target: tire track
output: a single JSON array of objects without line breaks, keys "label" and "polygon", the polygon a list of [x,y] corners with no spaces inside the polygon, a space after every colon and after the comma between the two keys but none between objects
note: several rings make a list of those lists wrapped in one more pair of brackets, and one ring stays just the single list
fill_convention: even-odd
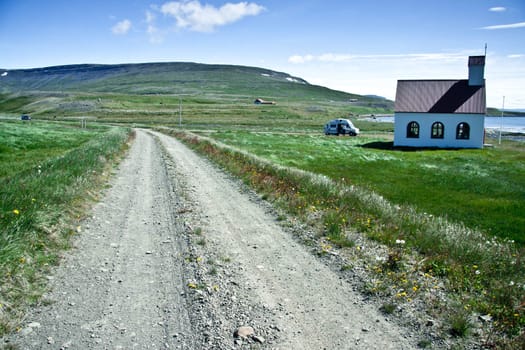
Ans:
[{"label": "tire track", "polygon": [[[416,348],[402,329],[387,321],[374,305],[370,304],[345,281],[314,257],[279,226],[274,216],[266,212],[265,208],[240,190],[239,186],[226,175],[198,156],[178,141],[166,135],[155,133],[174,162],[176,177],[185,180],[185,196],[193,207],[193,225],[202,228],[206,238],[206,244],[202,249],[204,255],[225,256],[231,257],[235,273],[228,272],[218,278],[231,280],[230,285],[237,286],[236,300],[243,299],[245,303],[244,308],[256,310],[248,319],[259,320],[273,325],[280,333],[276,344],[266,344],[270,349],[273,345],[283,349],[409,349]],[[222,318],[231,329],[236,322],[230,318],[237,316],[230,307],[214,309],[217,318]],[[233,305],[225,300],[228,296],[227,290],[213,294],[215,305]],[[261,311],[265,315],[256,315]]]}]

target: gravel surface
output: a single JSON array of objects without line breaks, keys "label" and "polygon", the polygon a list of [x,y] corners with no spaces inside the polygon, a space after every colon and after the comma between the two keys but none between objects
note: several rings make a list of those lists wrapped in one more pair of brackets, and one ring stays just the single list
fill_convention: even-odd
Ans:
[{"label": "gravel surface", "polygon": [[137,136],[127,158],[121,164],[103,200],[94,208],[90,219],[83,222],[73,250],[68,253],[60,267],[49,277],[51,288],[41,304],[29,313],[21,331],[5,339],[4,343],[23,349],[344,349],[415,349],[414,341],[406,330],[389,321],[356,290],[355,284],[343,279],[294,239],[292,234],[281,226],[270,206],[227,175],[171,137],[137,129]]}]

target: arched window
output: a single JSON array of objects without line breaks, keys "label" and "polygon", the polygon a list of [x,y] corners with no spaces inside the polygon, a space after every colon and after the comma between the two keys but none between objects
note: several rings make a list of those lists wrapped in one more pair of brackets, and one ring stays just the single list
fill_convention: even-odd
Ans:
[{"label": "arched window", "polygon": [[419,138],[419,125],[417,122],[413,121],[407,125],[407,138]]},{"label": "arched window", "polygon": [[436,122],[432,124],[431,133],[431,138],[435,138],[440,139],[444,138],[444,127],[443,123],[440,122]]},{"label": "arched window", "polygon": [[469,139],[470,137],[470,127],[468,123],[462,122],[458,124],[456,130],[456,139]]}]

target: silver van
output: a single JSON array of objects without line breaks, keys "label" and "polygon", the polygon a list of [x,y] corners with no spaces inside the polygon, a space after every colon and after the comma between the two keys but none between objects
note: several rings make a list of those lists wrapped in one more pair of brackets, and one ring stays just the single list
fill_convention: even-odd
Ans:
[{"label": "silver van", "polygon": [[343,134],[341,135],[357,136],[360,132],[358,128],[354,126],[350,120],[346,119],[334,119],[327,123],[324,128],[325,135],[338,135]]}]

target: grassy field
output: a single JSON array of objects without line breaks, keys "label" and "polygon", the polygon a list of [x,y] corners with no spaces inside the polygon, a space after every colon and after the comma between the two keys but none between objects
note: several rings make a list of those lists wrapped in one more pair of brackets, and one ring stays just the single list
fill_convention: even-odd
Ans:
[{"label": "grassy field", "polygon": [[76,125],[58,124],[60,123],[20,122],[0,122],[0,163],[7,166],[0,167],[0,178],[5,178],[35,167],[35,164],[39,164],[50,158],[59,156],[81,145],[95,136],[107,130],[107,127],[93,124],[89,129],[80,129]]},{"label": "grassy field", "polygon": [[27,105],[19,106],[20,97],[4,96],[3,101],[0,94],[0,110],[4,108],[13,112],[31,114],[34,118],[65,121],[84,117],[100,122],[141,125],[146,126],[158,125],[179,126],[180,121],[185,128],[214,128],[231,127],[264,130],[317,130],[328,120],[351,114],[389,113],[390,109],[357,105],[349,103],[346,98],[331,99],[331,92],[321,91],[304,96],[307,102],[301,100],[302,96],[283,98],[276,97],[277,105],[259,106],[253,104],[256,95],[203,94],[193,96],[181,95],[183,96],[157,94],[149,95],[134,95],[110,93],[88,93],[40,94],[27,97]]},{"label": "grassy field", "polygon": [[[396,308],[417,299],[430,308],[454,337],[465,337],[472,326],[471,319],[477,314],[493,316],[495,329],[505,334],[502,339],[495,335],[492,344],[511,349],[524,345],[525,339],[517,338],[506,344],[505,337],[521,334],[525,321],[523,309],[525,270],[523,257],[525,250],[513,243],[492,238],[488,235],[421,210],[410,203],[400,205],[388,200],[362,185],[355,186],[346,178],[331,179],[318,173],[300,171],[297,166],[311,157],[311,149],[307,146],[315,143],[311,135],[254,134],[237,136],[238,132],[222,133],[208,133],[214,138],[198,137],[193,133],[176,132],[160,129],[175,135],[255,188],[263,197],[273,202],[284,211],[310,225],[320,235],[317,242],[308,241],[308,245],[319,245],[321,252],[329,251],[334,244],[344,250],[342,254],[356,257],[358,266],[364,266],[370,273],[370,281],[364,288],[364,292],[383,300],[385,307]],[[355,231],[388,247],[386,256],[366,255],[367,248],[355,243]],[[251,148],[259,150],[263,147],[254,145],[258,138],[275,137],[281,141],[266,143],[266,157],[257,156],[247,150]],[[383,160],[394,161],[394,156],[386,157],[383,150],[375,155],[365,148],[362,154],[368,163]],[[347,148],[354,146],[360,148],[358,139],[329,138],[324,140],[334,147],[340,142]],[[290,157],[272,157],[274,145],[285,144]],[[436,303],[434,294],[441,282],[448,297]],[[214,141],[220,138],[227,140],[237,139],[238,148]],[[288,144],[280,138],[292,138],[298,145]],[[289,159],[288,166],[277,165],[286,163],[281,158]],[[341,269],[353,269],[351,263]]]},{"label": "grassy field", "polygon": [[294,167],[327,176],[334,180],[370,189],[398,205],[412,205],[422,212],[444,217],[472,228],[477,228],[491,236],[511,239],[525,246],[525,150],[520,143],[505,143],[502,147],[479,150],[435,150],[401,151],[392,149],[392,142],[384,136],[361,136],[356,138],[326,137],[320,133],[291,135],[279,133],[234,132],[216,132],[207,134],[217,140],[242,149],[281,165]]},{"label": "grassy field", "polygon": [[81,229],[74,225],[82,215],[86,202],[94,199],[97,190],[109,176],[108,168],[120,153],[128,136],[125,129],[100,126],[81,129],[75,124],[9,121],[0,121],[0,239],[0,334],[12,329],[21,317],[26,306],[37,301],[45,289],[44,273],[52,265],[56,263],[61,250],[66,249],[70,236]]},{"label": "grassy field", "polygon": [[[10,71],[9,75],[3,78],[0,90],[0,111],[29,114],[38,118],[65,120],[74,117],[92,117],[100,121],[118,123],[177,125],[179,121],[179,106],[182,106],[182,121],[185,126],[214,127],[229,125],[245,127],[269,128],[276,121],[284,126],[303,127],[316,127],[319,123],[319,118],[339,117],[343,114],[387,113],[392,110],[393,102],[385,99],[366,97],[308,84],[303,80],[284,73],[253,67],[180,63],[167,63],[116,65],[81,65]],[[253,101],[257,98],[275,101],[275,106],[254,106]]]},{"label": "grassy field", "polygon": [[[392,149],[393,125],[364,121],[359,115],[392,113],[393,101],[349,94],[307,84],[284,73],[249,67],[170,63],[164,64],[100,66],[96,65],[68,66],[10,72],[0,91],[0,112],[14,116],[27,113],[37,120],[63,121],[59,123],[0,123],[0,222],[3,226],[0,235],[0,333],[14,323],[9,320],[42,292],[39,269],[55,262],[56,252],[76,229],[61,218],[78,216],[78,207],[101,171],[118,153],[126,136],[125,130],[101,125],[180,127],[212,139],[200,139],[186,132],[176,133],[179,137],[235,174],[286,211],[318,229],[322,251],[331,244],[358,254],[363,253],[351,238],[358,235],[383,244],[388,252],[385,260],[356,263],[367,267],[373,275],[365,292],[376,296],[392,307],[433,292],[423,284],[440,279],[453,304],[430,305],[453,317],[447,320],[455,334],[466,335],[471,319],[480,314],[494,317],[493,327],[505,337],[524,337],[525,267],[525,151],[522,143],[510,142],[482,150],[423,150],[405,151]],[[327,137],[322,134],[323,125],[330,119],[350,116],[363,133],[357,138]],[[253,104],[255,97],[276,101],[276,105],[258,106]],[[77,128],[79,118],[87,118],[90,129],[83,130]]]}]

